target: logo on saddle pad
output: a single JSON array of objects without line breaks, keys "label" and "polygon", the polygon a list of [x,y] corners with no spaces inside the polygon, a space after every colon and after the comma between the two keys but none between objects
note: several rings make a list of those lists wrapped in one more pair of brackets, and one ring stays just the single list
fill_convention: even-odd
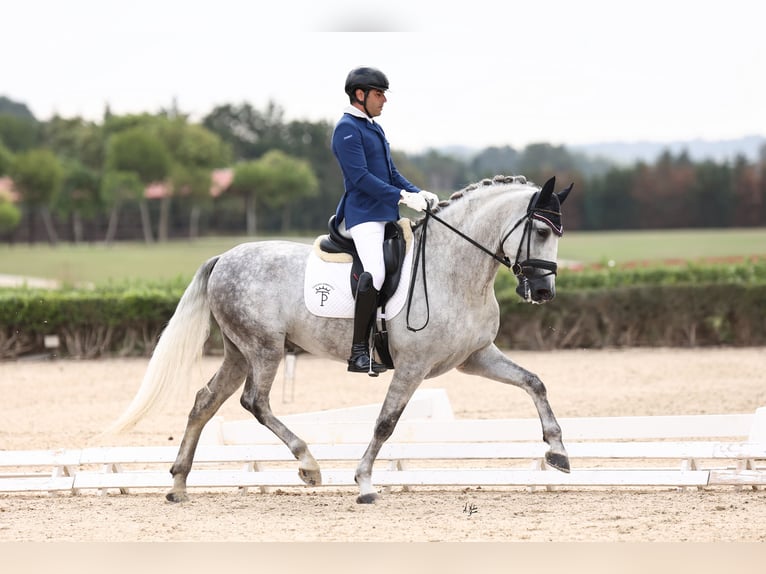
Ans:
[{"label": "logo on saddle pad", "polygon": [[318,296],[319,306],[323,308],[328,301],[331,293],[335,290],[335,286],[325,283],[319,283],[313,286],[314,292]]},{"label": "logo on saddle pad", "polygon": [[[328,251],[328,236],[324,235],[317,238],[308,257],[304,281],[304,300],[307,308],[314,315],[331,318],[354,318],[354,301],[351,276],[354,259],[351,253]],[[408,286],[411,275],[412,257],[412,233],[408,220],[404,219],[399,221],[406,248],[397,285],[385,304],[385,313],[378,311],[378,318],[391,319],[399,313],[406,302]]]}]

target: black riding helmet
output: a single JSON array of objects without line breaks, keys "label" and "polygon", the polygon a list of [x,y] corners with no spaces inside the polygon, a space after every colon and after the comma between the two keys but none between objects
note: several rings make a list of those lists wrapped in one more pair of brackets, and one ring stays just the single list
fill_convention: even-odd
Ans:
[{"label": "black riding helmet", "polygon": [[387,78],[383,72],[375,68],[367,67],[359,67],[350,71],[346,79],[345,86],[345,92],[352,98],[356,89],[362,89],[366,92],[371,89],[378,89],[384,91],[389,90],[389,83]]},{"label": "black riding helmet", "polygon": [[[366,102],[368,93],[371,89],[375,89],[385,91],[389,89],[389,83],[387,78],[383,72],[375,68],[369,67],[359,67],[350,71],[346,78],[345,87],[345,92],[349,97],[351,102],[357,101],[363,105],[367,114]],[[357,89],[362,89],[365,95],[364,100],[356,100],[355,93]]]}]

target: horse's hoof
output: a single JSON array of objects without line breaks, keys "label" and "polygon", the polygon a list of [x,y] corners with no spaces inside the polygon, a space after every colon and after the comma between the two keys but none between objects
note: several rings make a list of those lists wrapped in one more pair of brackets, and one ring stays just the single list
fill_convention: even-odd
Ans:
[{"label": "horse's hoof", "polygon": [[374,504],[379,496],[375,493],[369,493],[365,494],[362,494],[357,497],[356,502],[359,504]]},{"label": "horse's hoof", "polygon": [[299,469],[298,474],[301,480],[306,484],[310,486],[317,486],[322,484],[321,472],[319,470]]},{"label": "horse's hoof", "polygon": [[558,470],[566,473],[570,473],[570,465],[568,457],[564,454],[560,454],[549,452],[547,452],[545,456],[546,463],[550,466]]},{"label": "horse's hoof", "polygon": [[171,491],[166,494],[166,500],[173,503],[179,503],[184,502],[188,500],[188,495],[185,493]]}]

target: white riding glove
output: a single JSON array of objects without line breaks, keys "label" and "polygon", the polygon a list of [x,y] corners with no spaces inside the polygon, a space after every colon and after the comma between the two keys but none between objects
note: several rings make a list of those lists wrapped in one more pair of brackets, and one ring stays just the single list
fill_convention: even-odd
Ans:
[{"label": "white riding glove", "polygon": [[434,193],[426,190],[421,190],[420,195],[424,195],[428,203],[430,208],[435,208],[438,204],[440,200],[438,196]]},{"label": "white riding glove", "polygon": [[425,196],[421,193],[408,192],[404,190],[401,190],[400,195],[401,198],[399,202],[416,211],[420,212],[425,210],[428,205]]}]

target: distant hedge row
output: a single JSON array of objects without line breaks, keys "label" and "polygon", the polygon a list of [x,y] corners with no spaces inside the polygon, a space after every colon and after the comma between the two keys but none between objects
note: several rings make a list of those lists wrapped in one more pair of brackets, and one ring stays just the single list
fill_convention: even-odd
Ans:
[{"label": "distant hedge row", "polygon": [[[737,264],[695,265],[630,270],[610,268],[574,272],[562,270],[557,279],[557,299],[545,305],[531,305],[520,302],[514,291],[517,280],[509,273],[501,271],[495,285],[501,312],[501,326],[497,341],[501,347],[526,349],[595,348],[621,346],[707,346],[711,345],[754,346],[766,345],[766,260],[761,259]],[[178,280],[167,283],[115,285],[93,289],[69,289],[53,291],[22,288],[0,289],[0,360],[51,351],[61,356],[92,358],[108,355],[149,355],[159,335],[172,314],[186,285]],[[214,336],[208,343],[207,351],[220,350],[220,339]],[[45,346],[55,343],[50,335],[57,336],[58,347],[53,351]]]},{"label": "distant hedge row", "polygon": [[501,307],[501,326],[497,341],[501,347],[533,349],[622,347],[633,346],[757,346],[766,344],[766,258],[753,258],[727,263],[718,262],[626,268],[607,266],[579,271],[561,270],[557,278],[555,299],[548,304],[531,306],[520,302],[515,293],[516,280],[510,273],[500,274],[494,287]]},{"label": "distant hedge row", "polygon": [[645,346],[682,347],[723,345],[728,346],[766,346],[766,284],[684,284],[680,285],[644,285],[607,289],[559,290],[555,300],[545,305],[525,305],[507,297],[500,297],[502,320],[497,342],[500,347],[528,349],[591,348]]},{"label": "distant hedge row", "polygon": [[126,289],[72,290],[55,291],[23,289],[0,289],[0,358],[10,358],[22,355],[46,352],[45,336],[59,336],[57,354],[82,358],[92,358],[104,355],[149,355],[152,350],[159,334],[173,313],[183,291],[181,287],[163,289],[158,286]]},{"label": "distant hedge row", "polygon": [[[577,271],[562,269],[557,277],[557,292],[584,289],[600,289],[646,285],[720,284],[766,284],[766,258],[762,257],[749,258],[728,262],[690,262],[676,265],[619,267],[599,266]],[[497,277],[500,283],[507,285],[509,277],[501,275]]]}]

